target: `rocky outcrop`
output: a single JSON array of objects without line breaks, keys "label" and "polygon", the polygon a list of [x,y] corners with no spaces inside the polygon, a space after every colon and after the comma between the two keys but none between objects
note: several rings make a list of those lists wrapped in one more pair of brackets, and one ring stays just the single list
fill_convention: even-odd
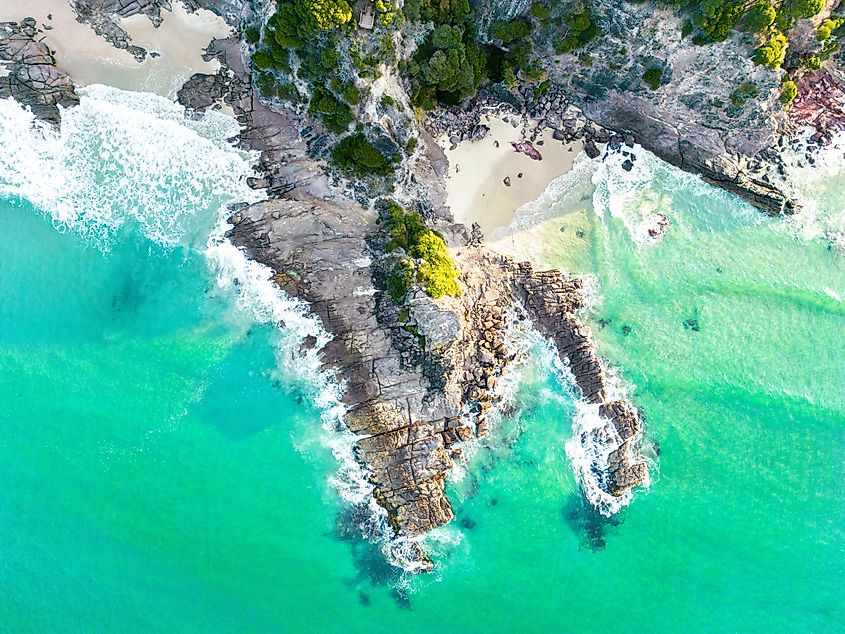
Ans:
[{"label": "rocky outcrop", "polygon": [[510,313],[525,305],[526,316],[553,341],[572,373],[585,400],[600,404],[607,426],[592,433],[622,439],[606,473],[606,491],[615,497],[644,482],[647,469],[636,448],[642,427],[633,407],[607,398],[604,374],[585,328],[574,315],[584,304],[580,282],[555,271],[536,273],[528,263],[518,263],[475,246],[464,249],[457,255],[465,283],[463,297],[436,302],[420,295],[404,307],[412,313],[403,323],[384,290],[376,285],[372,261],[380,255],[367,247],[366,237],[378,231],[373,214],[356,205],[287,198],[260,203],[234,215],[230,238],[256,260],[273,268],[276,282],[286,291],[308,301],[334,338],[323,350],[324,361],[345,382],[346,426],[359,437],[357,451],[370,476],[377,502],[385,508],[395,536],[417,536],[450,521],[454,517],[443,487],[446,476],[460,450],[459,443],[488,433],[487,413],[499,398],[496,386],[516,357],[507,348],[504,333]]},{"label": "rocky outcrop", "polygon": [[127,51],[135,57],[136,61],[141,62],[146,58],[147,52],[144,48],[131,44],[132,38],[119,22],[119,18],[126,18],[136,15],[145,15],[157,28],[163,21],[161,14],[162,9],[170,10],[171,6],[169,0],[72,0],[72,6],[77,14],[78,21],[89,25],[95,33],[107,41],[116,48]]},{"label": "rocky outcrop", "polygon": [[[321,166],[309,157],[312,130],[291,111],[269,108],[251,91],[237,40],[216,41],[209,50],[228,68],[226,76],[195,75],[178,94],[182,104],[201,109],[221,98],[232,107],[242,125],[241,144],[259,151],[264,175],[252,184],[265,189],[271,199],[234,213],[229,238],[252,258],[273,269],[275,281],[284,291],[308,301],[333,338],[321,351],[324,362],[345,383],[346,427],[359,437],[355,453],[369,475],[375,499],[385,509],[394,537],[416,537],[450,521],[454,516],[444,490],[446,475],[461,452],[460,443],[489,432],[487,414],[499,399],[498,383],[516,358],[506,345],[505,328],[514,311],[534,320],[541,332],[555,340],[562,357],[568,362],[585,398],[606,407],[608,435],[626,437],[606,479],[608,492],[619,496],[642,482],[644,466],[635,449],[641,431],[633,408],[606,400],[602,368],[592,352],[587,332],[574,316],[583,305],[580,282],[554,272],[536,274],[528,264],[519,264],[477,246],[460,247],[455,253],[462,275],[463,296],[435,301],[420,292],[412,293],[402,306],[396,306],[385,291],[383,240],[375,212],[341,195],[329,185]],[[468,243],[467,230],[460,225],[438,227],[453,245]],[[417,569],[432,565],[418,548],[412,553]]]},{"label": "rocky outcrop", "polygon": [[[684,170],[701,175],[707,181],[740,196],[769,214],[793,213],[799,208],[790,186],[777,175],[777,155],[764,152],[776,143],[783,118],[779,97],[780,74],[752,63],[749,45],[739,34],[714,45],[698,46],[682,36],[681,19],[647,4],[641,5],[620,0],[604,1],[601,14],[602,36],[590,43],[587,64],[576,54],[549,57],[549,77],[560,84],[590,120],[610,130],[635,136],[637,142],[664,160]],[[665,81],[655,91],[642,80],[645,69],[660,68]],[[750,81],[759,98],[736,99],[735,90]]]},{"label": "rocky outcrop", "polygon": [[[121,26],[120,19],[141,15],[147,17],[155,28],[159,27],[163,21],[162,11],[172,11],[172,0],[72,0],[71,4],[77,15],[78,21],[87,24],[100,36],[116,48],[129,51],[138,62],[142,62],[148,54],[147,50],[132,43],[132,39],[128,32]],[[200,9],[207,9],[221,16],[231,25],[237,25],[244,10],[244,0],[179,0],[190,13]]]},{"label": "rocky outcrop", "polygon": [[[799,204],[790,194],[786,183],[773,184],[765,173],[756,173],[749,168],[751,159],[726,147],[722,133],[694,122],[674,123],[649,102],[634,96],[613,93],[605,96],[604,100],[585,103],[585,114],[608,129],[632,134],[642,146],[664,160],[686,171],[701,175],[706,181],[737,195],[769,214],[777,215],[796,212]],[[768,147],[763,145],[757,153]]]},{"label": "rocky outcrop", "polygon": [[8,73],[4,76],[0,75],[0,98],[11,97],[30,108],[37,117],[57,124],[60,119],[59,106],[68,107],[79,103],[73,83],[69,76],[57,67],[55,57],[47,45],[34,39],[38,33],[34,19],[28,18],[19,23],[9,22],[0,24],[0,68]]}]

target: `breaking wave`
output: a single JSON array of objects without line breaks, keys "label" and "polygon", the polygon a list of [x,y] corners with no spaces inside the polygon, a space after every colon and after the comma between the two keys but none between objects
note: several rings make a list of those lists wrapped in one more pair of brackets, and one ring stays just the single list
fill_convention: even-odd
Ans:
[{"label": "breaking wave", "polygon": [[[26,199],[48,214],[58,231],[74,231],[107,252],[119,231],[132,226],[148,239],[167,248],[191,248],[203,253],[218,289],[233,296],[238,307],[257,322],[277,326],[279,334],[276,351],[278,373],[283,380],[303,388],[321,412],[323,431],[321,442],[330,449],[339,467],[328,480],[344,503],[363,511],[355,513],[357,529],[368,539],[379,544],[388,562],[411,572],[418,568],[411,539],[395,539],[384,509],[375,502],[369,476],[353,455],[357,439],[344,425],[343,385],[321,365],[320,350],[331,338],[303,301],[288,296],[272,282],[272,271],[264,265],[250,260],[225,237],[230,204],[255,202],[261,198],[246,182],[253,173],[257,154],[236,149],[228,140],[240,133],[236,120],[215,111],[196,118],[187,117],[183,107],[156,95],[130,92],[95,84],[82,89],[80,105],[63,111],[60,131],[39,120],[12,99],[0,100],[0,193]],[[307,339],[315,345],[302,346]]]}]

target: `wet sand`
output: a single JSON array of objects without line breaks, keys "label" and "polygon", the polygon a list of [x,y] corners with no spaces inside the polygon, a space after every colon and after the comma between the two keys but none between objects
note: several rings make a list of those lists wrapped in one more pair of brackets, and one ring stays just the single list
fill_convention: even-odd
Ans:
[{"label": "wet sand", "polygon": [[101,83],[127,90],[152,92],[172,99],[186,79],[196,72],[213,73],[219,69],[219,61],[202,61],[203,50],[213,38],[227,36],[230,28],[220,17],[204,9],[190,14],[180,2],[173,2],[173,12],[162,11],[163,23],[157,30],[145,15],[138,15],[118,21],[131,37],[131,43],[157,53],[157,57],[149,56],[139,64],[129,52],[117,49],[96,34],[88,25],[78,22],[74,11],[66,0],[0,0],[0,21],[18,21],[26,17],[34,17],[43,31],[43,39],[55,53],[58,64],[79,85]]}]

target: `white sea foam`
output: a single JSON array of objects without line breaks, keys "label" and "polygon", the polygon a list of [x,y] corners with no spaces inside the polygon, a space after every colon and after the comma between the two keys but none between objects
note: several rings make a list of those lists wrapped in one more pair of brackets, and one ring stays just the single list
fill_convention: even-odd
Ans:
[{"label": "white sea foam", "polygon": [[[227,140],[240,132],[236,120],[214,111],[196,119],[187,118],[182,107],[156,95],[128,92],[100,85],[83,88],[80,105],[63,111],[60,132],[37,120],[13,100],[0,100],[0,193],[25,198],[49,214],[58,230],[74,230],[107,251],[116,232],[126,225],[135,225],[144,236],[166,247],[181,246],[202,251],[220,290],[234,295],[237,305],[257,322],[276,325],[280,334],[277,348],[278,370],[282,378],[305,389],[322,413],[322,442],[329,447],[339,466],[329,480],[344,502],[362,509],[358,527],[365,537],[380,544],[388,561],[411,572],[421,567],[413,556],[412,539],[395,539],[385,511],[373,499],[373,486],[353,453],[357,438],[344,427],[343,385],[323,367],[318,352],[331,338],[305,303],[287,295],[273,283],[270,268],[250,260],[225,237],[229,203],[258,201],[258,194],[248,187],[245,179],[252,174],[256,155],[235,149]],[[313,337],[316,345],[305,351],[301,345],[305,337]]]},{"label": "white sea foam", "polygon": [[[845,189],[845,168],[842,158],[845,151],[845,132],[838,132],[829,144],[813,152],[815,163],[811,165],[805,158],[803,149],[793,152],[784,152],[789,179],[798,189],[803,207],[799,213],[784,219],[781,226],[792,233],[800,240],[826,239],[841,252],[845,253],[845,200],[841,194]],[[803,131],[799,137],[805,141],[797,146],[801,149],[806,143],[806,138],[815,131],[810,128]]]},{"label": "white sea foam", "polygon": [[[622,221],[634,243],[640,246],[655,242],[654,233],[661,235],[664,229],[671,231],[674,223],[696,223],[700,229],[715,231],[734,226],[766,222],[766,217],[749,204],[740,202],[732,195],[706,183],[699,176],[682,170],[662,161],[639,145],[624,150],[634,155],[633,166],[629,172],[621,166],[628,158],[621,153],[611,153],[599,163],[592,177],[595,190],[593,197],[593,211],[606,223],[611,217]],[[724,200],[724,213],[712,214],[710,205],[685,204],[683,214],[678,213],[676,197]]]},{"label": "white sea foam", "polygon": [[[634,494],[630,490],[621,496],[614,496],[606,492],[609,456],[621,446],[621,440],[611,422],[599,414],[599,405],[589,403],[580,395],[575,378],[568,364],[561,359],[553,342],[543,337],[532,327],[524,332],[534,351],[542,374],[554,376],[559,387],[566,392],[574,407],[572,422],[572,435],[565,445],[565,452],[571,464],[574,476],[587,501],[606,517],[619,512],[633,500]],[[611,399],[628,400],[634,387],[623,383],[615,371],[603,364],[606,381],[606,390]],[[642,488],[646,489],[651,485],[647,479]],[[655,465],[650,465],[649,474]]]}]

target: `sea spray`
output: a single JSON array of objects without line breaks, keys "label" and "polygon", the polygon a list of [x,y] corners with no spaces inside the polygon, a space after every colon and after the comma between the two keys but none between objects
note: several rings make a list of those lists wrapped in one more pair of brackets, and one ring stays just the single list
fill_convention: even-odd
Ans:
[{"label": "sea spray", "polygon": [[[80,105],[63,111],[60,131],[42,122],[11,99],[0,100],[0,192],[27,199],[49,215],[58,231],[73,230],[107,253],[117,232],[131,223],[148,239],[165,247],[193,248],[202,251],[219,290],[234,295],[237,306],[257,322],[278,327],[277,370],[284,379],[302,387],[320,408],[323,429],[322,442],[327,445],[340,466],[328,480],[344,502],[365,510],[357,515],[357,527],[366,538],[380,545],[389,563],[414,572],[422,565],[413,555],[418,538],[396,538],[387,521],[387,512],[376,503],[368,474],[353,453],[358,438],[345,428],[344,386],[322,364],[319,351],[331,338],[305,302],[288,296],[273,282],[270,268],[250,260],[225,237],[229,204],[259,201],[261,195],[246,185],[258,155],[234,148],[228,141],[240,131],[235,119],[213,111],[196,118],[186,117],[184,108],[161,97],[96,85],[83,88]],[[305,350],[302,343],[309,338],[316,344]]]},{"label": "sea spray", "polygon": [[[561,411],[572,410],[571,435],[562,442],[574,479],[587,501],[602,515],[610,516],[619,512],[633,500],[634,495],[630,490],[620,496],[614,496],[607,492],[609,479],[609,456],[623,444],[611,422],[599,414],[599,405],[589,403],[581,396],[574,376],[566,361],[561,359],[559,352],[552,341],[540,334],[530,320],[519,320],[511,318],[507,322],[504,339],[509,350],[516,353],[517,361],[507,376],[500,381],[496,391],[501,400],[489,413],[493,429],[498,429],[506,416],[513,416],[527,382],[536,383],[539,377],[553,377],[557,390],[542,389],[540,395],[545,405],[557,408]],[[616,372],[602,363],[608,393],[612,399],[627,400],[630,396],[632,387],[623,382]],[[474,440],[461,444],[465,451],[464,463],[470,465],[481,447],[500,440],[499,438]],[[651,448],[640,432],[639,436],[631,441],[642,446],[651,472],[657,469]],[[460,482],[465,468],[462,464],[456,476],[450,476],[450,480]],[[517,411],[516,429],[519,436],[522,423]],[[651,485],[648,478],[642,488],[646,489]]]}]

